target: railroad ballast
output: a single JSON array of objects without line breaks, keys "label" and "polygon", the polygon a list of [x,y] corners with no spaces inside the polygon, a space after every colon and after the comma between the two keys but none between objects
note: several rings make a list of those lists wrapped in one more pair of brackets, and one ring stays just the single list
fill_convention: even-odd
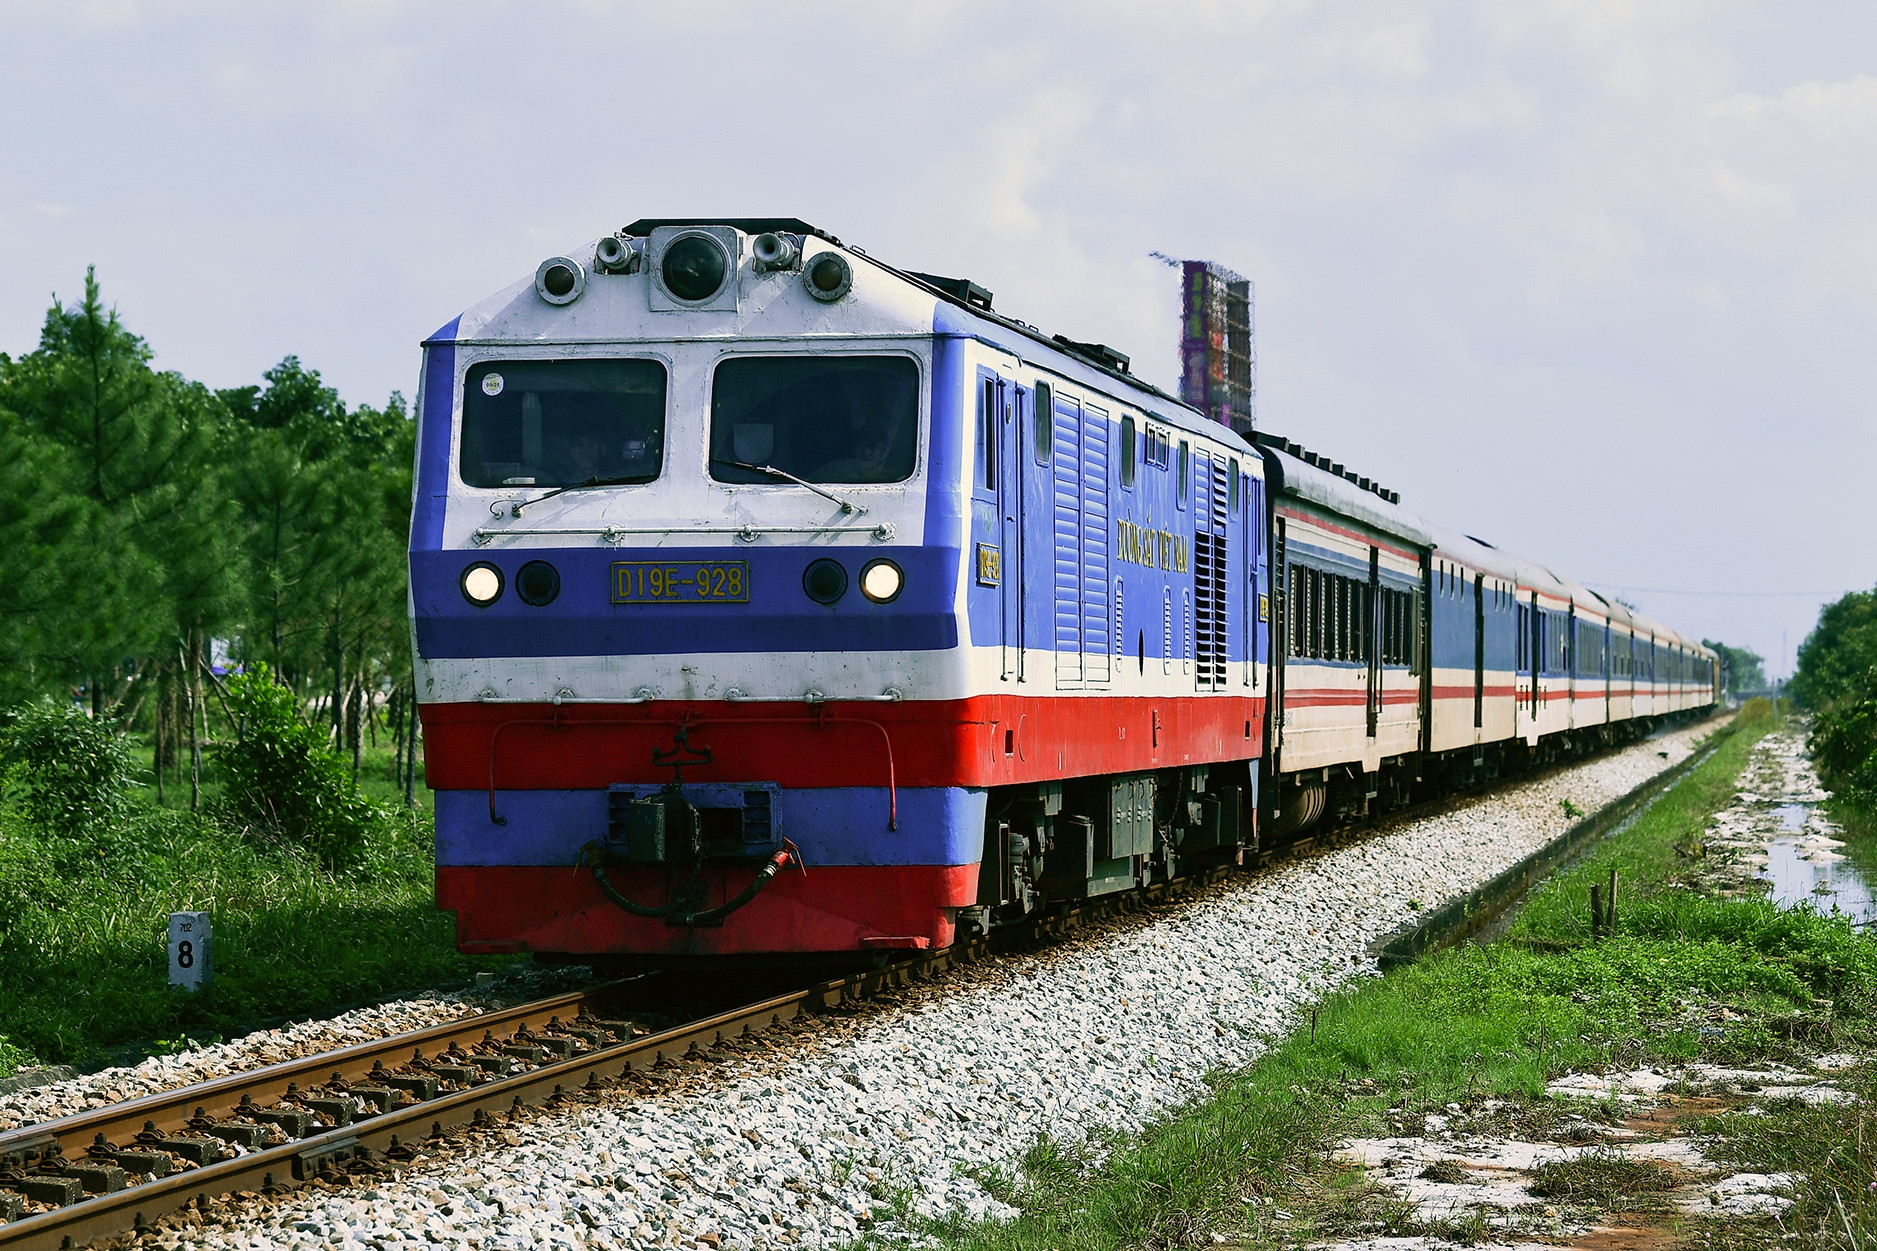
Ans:
[{"label": "railroad ballast", "polygon": [[1636,734],[1716,702],[1716,658],[1697,644],[1543,568],[1429,524],[1371,481],[1279,437],[1239,434],[1130,375],[1128,357],[1003,318],[976,283],[892,268],[800,220],[641,221],[560,257],[450,322],[425,343],[411,555],[412,612],[430,786],[437,792],[437,894],[465,950],[646,957],[857,956],[946,945],[1052,904],[1127,889],[1271,849],[1323,820],[1402,805],[1439,790]]}]

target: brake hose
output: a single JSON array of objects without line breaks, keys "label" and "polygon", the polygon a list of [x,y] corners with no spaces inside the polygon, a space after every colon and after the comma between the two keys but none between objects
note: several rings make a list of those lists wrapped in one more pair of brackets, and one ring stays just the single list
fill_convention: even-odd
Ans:
[{"label": "brake hose", "polygon": [[737,896],[721,905],[700,911],[687,910],[701,895],[702,882],[694,882],[668,904],[658,907],[637,904],[625,897],[610,881],[607,871],[604,845],[598,842],[590,843],[583,850],[583,858],[589,862],[602,892],[612,903],[632,915],[653,919],[664,918],[674,924],[688,926],[711,924],[750,903],[775,875],[792,864],[800,867],[802,863],[798,849],[791,841],[783,838],[781,847],[762,865],[749,885]]}]

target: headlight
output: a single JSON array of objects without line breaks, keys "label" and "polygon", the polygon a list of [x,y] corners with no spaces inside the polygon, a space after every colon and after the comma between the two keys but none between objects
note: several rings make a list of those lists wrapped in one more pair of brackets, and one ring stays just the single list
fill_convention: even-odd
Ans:
[{"label": "headlight", "polygon": [[461,576],[460,583],[462,593],[468,601],[479,607],[488,606],[501,596],[504,585],[503,575],[498,568],[487,562],[476,562],[467,567]]},{"label": "headlight", "polygon": [[904,577],[902,570],[890,560],[878,559],[865,566],[860,574],[860,588],[867,598],[876,603],[887,603],[896,599],[903,589]]},{"label": "headlight", "polygon": [[722,245],[707,234],[687,234],[666,245],[661,261],[660,272],[665,289],[676,299],[693,303],[709,300],[723,287],[728,273],[728,259]]}]

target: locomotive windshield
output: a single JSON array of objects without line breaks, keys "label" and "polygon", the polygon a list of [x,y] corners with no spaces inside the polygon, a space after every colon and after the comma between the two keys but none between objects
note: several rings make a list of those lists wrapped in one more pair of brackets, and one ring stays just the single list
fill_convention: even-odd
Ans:
[{"label": "locomotive windshield", "polygon": [[814,483],[888,483],[909,479],[915,465],[918,401],[918,369],[912,359],[888,356],[735,357],[721,362],[715,371],[711,420],[711,476],[718,481],[744,483],[775,482],[775,478],[757,467],[774,469]]},{"label": "locomotive windshield", "polygon": [[477,487],[526,486],[567,486],[590,482],[644,483],[656,480],[662,467],[667,383],[664,364],[653,360],[587,360],[485,362],[471,367],[466,380],[460,469],[464,483]]}]

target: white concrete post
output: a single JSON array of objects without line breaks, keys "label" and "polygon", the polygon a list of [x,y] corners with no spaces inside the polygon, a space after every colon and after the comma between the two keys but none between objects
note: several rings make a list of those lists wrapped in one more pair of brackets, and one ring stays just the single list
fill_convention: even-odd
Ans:
[{"label": "white concrete post", "polygon": [[212,933],[209,912],[180,912],[170,914],[168,932],[169,962],[169,986],[183,988],[192,992],[207,985],[212,977]]}]

